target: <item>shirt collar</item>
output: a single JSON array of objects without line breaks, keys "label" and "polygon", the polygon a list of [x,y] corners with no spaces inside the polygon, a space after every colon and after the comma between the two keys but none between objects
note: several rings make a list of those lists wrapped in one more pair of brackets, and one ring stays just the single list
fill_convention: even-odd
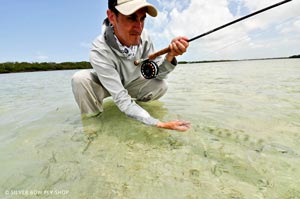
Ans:
[{"label": "shirt collar", "polygon": [[121,44],[121,43],[115,34],[114,35],[115,39],[118,46],[120,50],[125,57],[127,57],[127,59],[131,59],[135,57],[136,53],[137,53],[138,45],[133,45],[128,47]]}]

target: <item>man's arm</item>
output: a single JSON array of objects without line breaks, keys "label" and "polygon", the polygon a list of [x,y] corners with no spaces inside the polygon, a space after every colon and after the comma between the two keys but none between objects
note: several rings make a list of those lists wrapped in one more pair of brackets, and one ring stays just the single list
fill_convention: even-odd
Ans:
[{"label": "man's arm", "polygon": [[[138,120],[144,123],[149,125],[153,125],[159,128],[172,129],[172,130],[185,131],[191,127],[189,122],[180,121],[162,122],[150,116],[149,113],[135,103],[128,94],[122,84],[119,75],[113,66],[114,64],[111,59],[107,59],[109,57],[103,50],[101,54],[96,50],[91,51],[91,57],[90,61],[96,71],[98,75],[99,79],[104,87],[109,91],[113,98],[116,104],[122,112],[123,112],[128,116]],[[171,56],[177,55],[176,50]],[[180,49],[182,47],[176,47]]]},{"label": "man's arm", "polygon": [[[166,60],[170,62],[171,63],[173,62],[176,56],[181,55],[186,52],[187,49],[189,45],[188,40],[188,38],[184,37],[176,37],[178,38],[174,38],[169,46],[170,50],[170,51],[166,56]],[[190,122],[185,121],[181,121],[175,120],[176,121],[164,122],[158,122],[156,127],[168,129],[181,131],[185,131],[189,129],[191,125]]]}]

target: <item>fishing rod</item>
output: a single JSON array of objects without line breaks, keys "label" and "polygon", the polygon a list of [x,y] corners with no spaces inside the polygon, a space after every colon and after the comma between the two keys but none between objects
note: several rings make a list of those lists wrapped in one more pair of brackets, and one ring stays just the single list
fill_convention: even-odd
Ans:
[{"label": "fishing rod", "polygon": [[[141,70],[141,72],[144,78],[149,79],[155,78],[158,74],[159,69],[157,65],[154,61],[150,61],[160,56],[169,52],[170,51],[170,47],[168,47],[149,55],[148,56],[147,58],[134,61],[134,63],[136,66],[142,63]],[[187,42],[191,42],[198,39],[229,26],[246,19],[271,9],[292,1],[293,0],[285,0],[264,8],[252,13],[232,21],[216,28],[187,40]]]}]

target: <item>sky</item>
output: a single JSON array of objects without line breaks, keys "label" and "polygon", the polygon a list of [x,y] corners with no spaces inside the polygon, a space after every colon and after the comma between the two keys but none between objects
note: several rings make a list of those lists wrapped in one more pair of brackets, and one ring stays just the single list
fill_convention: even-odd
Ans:
[{"label": "sky", "polygon": [[[106,16],[107,0],[0,0],[0,62],[67,62],[88,61],[91,43],[101,32],[102,22]],[[293,1],[253,17],[197,40],[191,42],[187,52],[177,59],[181,61],[216,60],[285,57],[300,54],[300,0]],[[159,14],[155,18],[148,16],[146,20],[145,29],[153,40],[156,51],[166,47],[175,36],[187,36],[189,39],[250,13],[282,0],[163,0],[147,0],[157,7]]]}]

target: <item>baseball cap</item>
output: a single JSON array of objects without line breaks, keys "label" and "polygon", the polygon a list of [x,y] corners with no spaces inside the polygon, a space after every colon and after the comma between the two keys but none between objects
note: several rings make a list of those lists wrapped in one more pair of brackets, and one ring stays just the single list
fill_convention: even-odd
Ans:
[{"label": "baseball cap", "polygon": [[116,9],[122,14],[127,16],[132,14],[138,10],[145,7],[147,8],[147,12],[150,16],[155,17],[157,16],[157,10],[153,5],[149,3],[145,0],[117,0],[117,4],[115,6]]}]

